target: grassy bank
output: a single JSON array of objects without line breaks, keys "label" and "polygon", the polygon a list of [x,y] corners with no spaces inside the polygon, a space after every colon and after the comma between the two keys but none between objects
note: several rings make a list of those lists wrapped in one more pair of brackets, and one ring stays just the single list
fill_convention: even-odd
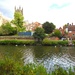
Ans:
[{"label": "grassy bank", "polygon": [[0,45],[35,45],[35,41],[33,40],[0,40]]},{"label": "grassy bank", "polygon": [[[4,40],[0,40],[0,45],[38,45],[51,46],[68,46],[69,44],[67,40],[63,41],[59,40],[53,40],[45,39],[42,41],[38,42],[34,40],[30,40],[18,39],[2,39]],[[73,41],[74,46],[75,45],[75,41]]]},{"label": "grassy bank", "polygon": [[19,61],[15,61],[11,59],[12,60],[8,59],[3,59],[5,60],[0,60],[0,75],[75,75],[75,70],[73,71],[70,69],[67,71],[60,67],[59,67],[53,71],[49,73],[48,73],[46,69],[43,65],[39,65],[29,64],[25,65],[22,63],[17,62]]},{"label": "grassy bank", "polygon": [[63,41],[59,40],[54,40],[44,39],[42,43],[42,45],[51,46],[58,46],[62,45],[63,46],[67,46],[68,45],[68,41],[67,40]]},{"label": "grassy bank", "polygon": [[51,46],[58,46],[62,45],[63,46],[67,46],[68,45],[68,41],[56,41],[45,39],[41,42],[37,42],[34,40],[20,40],[14,39],[16,40],[0,40],[0,45],[17,45],[15,44],[20,45],[38,45]]}]

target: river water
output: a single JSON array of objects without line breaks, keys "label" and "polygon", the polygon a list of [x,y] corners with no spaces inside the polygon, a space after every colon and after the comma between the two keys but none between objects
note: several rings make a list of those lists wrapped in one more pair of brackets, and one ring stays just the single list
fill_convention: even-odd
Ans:
[{"label": "river water", "polygon": [[48,70],[53,69],[54,65],[59,65],[64,68],[67,68],[75,66],[75,47],[58,47],[44,46],[13,46],[9,45],[11,46],[7,45],[2,45],[4,46],[0,45],[0,59],[2,59],[6,57],[9,57],[10,59],[13,58],[14,60],[18,60],[18,61],[22,60],[25,64],[30,63],[35,63],[40,64],[40,63],[44,65],[47,69]]}]

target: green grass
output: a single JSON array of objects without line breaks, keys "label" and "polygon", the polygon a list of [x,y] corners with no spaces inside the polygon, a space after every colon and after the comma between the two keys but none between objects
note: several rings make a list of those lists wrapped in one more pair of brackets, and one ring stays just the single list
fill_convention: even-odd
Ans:
[{"label": "green grass", "polygon": [[[68,41],[67,40],[63,41],[59,40],[54,40],[44,39],[43,41],[37,42],[34,40],[25,40],[17,39],[11,40],[13,39],[7,40],[3,39],[5,40],[0,40],[0,45],[17,45],[15,44],[20,45],[38,45],[51,46],[68,46]],[[74,46],[75,45],[75,41],[73,41]]]},{"label": "green grass", "polygon": [[62,45],[63,46],[67,46],[68,45],[68,41],[66,40],[67,41],[55,40],[50,40],[46,38],[46,40],[45,38],[42,42],[42,45],[53,46],[58,46]]},{"label": "green grass", "polygon": [[17,45],[15,44],[20,45],[25,45],[23,44],[28,45],[34,45],[35,43],[35,41],[33,40],[0,40],[0,45]]},{"label": "green grass", "polygon": [[67,70],[69,71],[64,70],[63,68],[59,67],[53,71],[49,73],[47,72],[46,68],[42,65],[28,64],[24,65],[22,62],[15,61],[12,59],[7,59],[7,58],[3,60],[0,60],[0,75],[75,75],[75,69],[73,72],[71,68],[69,69]]}]

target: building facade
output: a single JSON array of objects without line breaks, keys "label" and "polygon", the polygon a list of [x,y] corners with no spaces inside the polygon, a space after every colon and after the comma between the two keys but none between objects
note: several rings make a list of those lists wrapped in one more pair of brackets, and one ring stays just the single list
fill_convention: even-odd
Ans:
[{"label": "building facade", "polygon": [[11,22],[9,21],[11,20],[6,17],[1,13],[0,14],[0,27],[3,23],[4,24],[8,22]]},{"label": "building facade", "polygon": [[65,37],[71,39],[75,39],[75,26],[72,22],[72,24],[66,23],[68,24],[62,27],[64,28],[59,28],[59,29],[64,36]]},{"label": "building facade", "polygon": [[42,25],[38,22],[33,22],[25,25],[26,29],[26,31],[34,31],[37,27],[41,27],[42,29]]}]

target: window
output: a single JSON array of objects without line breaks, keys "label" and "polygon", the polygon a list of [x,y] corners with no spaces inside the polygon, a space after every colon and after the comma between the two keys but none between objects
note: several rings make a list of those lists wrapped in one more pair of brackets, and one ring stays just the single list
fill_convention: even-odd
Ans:
[{"label": "window", "polygon": [[73,35],[74,35],[74,34],[73,33]]},{"label": "window", "polygon": [[72,31],[69,31],[69,33],[72,33]]}]

